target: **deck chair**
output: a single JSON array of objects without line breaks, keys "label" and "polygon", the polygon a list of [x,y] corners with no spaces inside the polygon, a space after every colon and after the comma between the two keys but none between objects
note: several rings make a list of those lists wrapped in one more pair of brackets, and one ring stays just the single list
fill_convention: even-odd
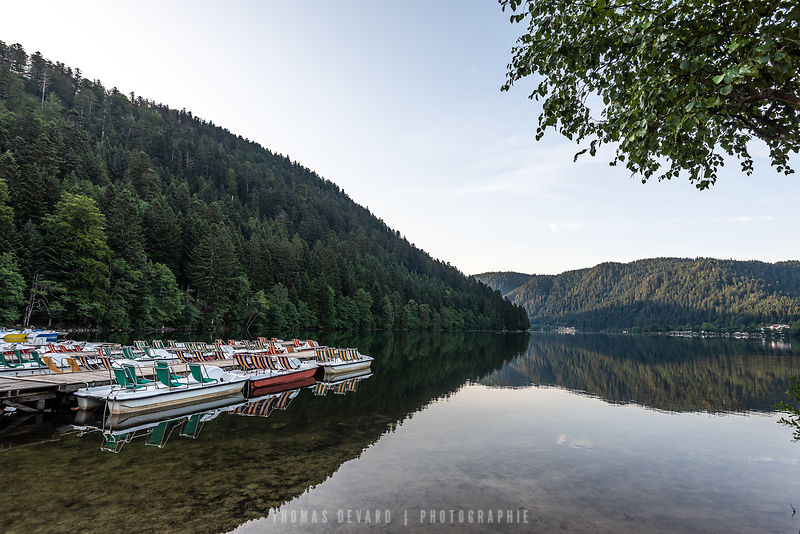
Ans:
[{"label": "deck chair", "polygon": [[157,349],[165,349],[164,344],[162,340],[154,339],[152,343],[152,348]]},{"label": "deck chair", "polygon": [[265,370],[278,371],[283,370],[275,361],[272,357],[268,356],[253,356],[253,360],[257,368]]},{"label": "deck chair", "polygon": [[314,385],[312,390],[314,395],[317,396],[325,396],[327,393],[328,389],[327,385],[321,382],[319,382]]},{"label": "deck chair", "polygon": [[141,350],[142,350],[147,347],[148,347],[147,342],[142,340],[135,340],[133,344],[134,348]]},{"label": "deck chair", "polygon": [[101,366],[107,370],[111,370],[113,367],[113,363],[111,358],[106,357],[102,356],[104,357],[99,357],[97,360],[99,361]]},{"label": "deck chair", "polygon": [[360,380],[359,378],[354,378],[347,381],[348,383],[347,388],[346,388],[348,392],[352,392],[356,391],[357,386]]},{"label": "deck chair", "polygon": [[214,353],[216,359],[219,360],[225,360],[226,358],[226,356],[224,352],[220,350],[215,350]]},{"label": "deck chair", "polygon": [[274,405],[275,409],[285,410],[290,403],[292,399],[292,395],[293,391],[289,390],[281,393]]},{"label": "deck chair", "polygon": [[171,421],[163,421],[153,428],[148,437],[145,444],[162,448],[165,446],[171,432]]},{"label": "deck chair", "polygon": [[253,356],[248,354],[234,354],[233,357],[234,361],[244,370],[251,370],[258,369],[253,361]]},{"label": "deck chair", "polygon": [[172,376],[173,376],[168,367],[164,367],[156,366],[154,369],[158,380],[161,384],[169,388],[182,387],[186,385],[173,380]]},{"label": "deck chair", "polygon": [[129,441],[128,437],[129,433],[119,434],[112,434],[107,435],[103,444],[100,449],[101,451],[108,452],[118,453],[123,445]]},{"label": "deck chair", "polygon": [[139,385],[134,382],[131,382],[123,368],[114,367],[111,369],[115,379],[120,387],[131,390],[136,390],[141,389],[145,387],[144,385]]},{"label": "deck chair", "polygon": [[277,397],[275,396],[271,396],[247,404],[239,407],[234,410],[233,413],[239,415],[266,417],[271,413],[275,401]]},{"label": "deck chair", "polygon": [[172,381],[176,381],[182,379],[180,378],[184,378],[181,375],[173,374],[167,363],[162,361],[163,362],[157,362],[155,366],[155,367],[167,369],[168,373],[169,371],[169,376]]},{"label": "deck chair", "polygon": [[22,364],[29,363],[34,363],[35,360],[27,360],[24,356],[24,352],[18,349],[14,349],[14,353],[17,359],[17,362]]},{"label": "deck chair", "polygon": [[188,364],[193,362],[193,359],[189,358],[184,351],[179,350],[175,352],[178,358],[178,359],[184,363]]},{"label": "deck chair", "polygon": [[294,370],[300,367],[298,364],[294,364],[291,359],[287,356],[277,356],[278,361],[281,367],[287,370]]},{"label": "deck chair", "polygon": [[35,362],[38,363],[40,367],[46,367],[46,365],[42,360],[40,355],[38,351],[34,350],[30,352]]},{"label": "deck chair", "polygon": [[78,364],[75,358],[68,357],[66,360],[71,371],[74,372],[81,372],[83,371]]},{"label": "deck chair", "polygon": [[4,366],[5,366],[13,368],[19,367],[22,365],[20,363],[16,363],[12,362],[8,359],[6,359],[6,354],[2,352],[0,352],[0,362]]},{"label": "deck chair", "polygon": [[142,378],[144,377],[139,377],[136,370],[136,366],[128,364],[122,366],[128,381],[134,384],[139,385],[145,385],[153,383],[153,380]]},{"label": "deck chair", "polygon": [[215,359],[212,357],[207,357],[202,351],[198,350],[193,350],[192,353],[196,361],[209,361]]},{"label": "deck chair", "polygon": [[127,359],[136,359],[140,357],[139,355],[135,354],[132,347],[123,347],[122,350],[123,357]]},{"label": "deck chair", "polygon": [[190,416],[184,424],[179,436],[186,437],[192,439],[196,439],[202,427],[202,420],[203,413],[197,413]]},{"label": "deck chair", "polygon": [[217,382],[217,380],[206,376],[203,376],[204,368],[201,364],[189,364],[189,367],[191,375],[196,381],[202,384],[212,383]]},{"label": "deck chair", "polygon": [[296,338],[292,340],[292,342],[294,347],[299,347],[301,344],[300,340]]},{"label": "deck chair", "polygon": [[42,356],[41,359],[44,362],[45,366],[53,372],[58,373],[62,373],[63,371],[57,367],[52,358],[53,357],[46,356]]},{"label": "deck chair", "polygon": [[76,356],[75,358],[80,365],[85,369],[90,370],[95,370],[96,366],[90,363],[88,357],[86,356]]}]

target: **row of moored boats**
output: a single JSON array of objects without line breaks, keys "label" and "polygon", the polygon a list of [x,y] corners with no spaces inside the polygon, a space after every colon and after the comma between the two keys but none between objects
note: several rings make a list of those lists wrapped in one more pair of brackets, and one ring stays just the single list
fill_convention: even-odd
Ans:
[{"label": "row of moored boats", "polygon": [[102,408],[111,415],[170,409],[234,395],[251,395],[272,388],[290,388],[295,384],[301,384],[317,375],[326,376],[369,370],[372,359],[353,348],[340,348],[321,346],[313,340],[302,341],[259,338],[253,341],[217,340],[213,343],[154,340],[150,343],[138,340],[133,346],[86,342],[68,342],[40,344],[14,343],[0,344],[0,374],[74,373],[104,369],[110,374],[111,384],[78,389],[74,394],[82,410]]}]

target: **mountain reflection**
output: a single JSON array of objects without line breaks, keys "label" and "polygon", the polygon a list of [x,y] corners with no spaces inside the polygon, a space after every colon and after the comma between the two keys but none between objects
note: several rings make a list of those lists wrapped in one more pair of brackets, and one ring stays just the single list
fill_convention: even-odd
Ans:
[{"label": "mountain reflection", "polygon": [[786,343],[754,342],[738,340],[658,337],[654,336],[573,335],[533,334],[527,351],[480,381],[484,385],[500,387],[554,386],[595,396],[612,403],[635,403],[651,408],[674,412],[703,411],[714,413],[752,411],[774,411],[776,402],[783,400],[792,375],[800,374],[800,351]]}]

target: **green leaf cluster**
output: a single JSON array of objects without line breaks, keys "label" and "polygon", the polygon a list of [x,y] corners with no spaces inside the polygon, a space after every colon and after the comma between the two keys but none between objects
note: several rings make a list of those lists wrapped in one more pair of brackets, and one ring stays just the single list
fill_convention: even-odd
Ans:
[{"label": "green leaf cluster", "polygon": [[792,0],[716,0],[704,2],[678,2],[667,0],[573,2],[566,0],[499,0],[504,10],[509,7],[512,23],[527,23],[527,30],[514,46],[504,91],[523,78],[534,77],[538,85],[529,97],[543,100],[536,137],[540,139],[550,127],[576,142],[590,141],[589,147],[577,153],[594,152],[603,144],[614,144],[616,152],[611,165],[622,163],[644,182],[651,178],[670,179],[684,173],[701,190],[714,184],[727,155],[738,159],[747,175],[754,169],[749,143],[756,138],[767,144],[771,164],[778,172],[793,173],[788,159],[800,149],[800,7]]}]

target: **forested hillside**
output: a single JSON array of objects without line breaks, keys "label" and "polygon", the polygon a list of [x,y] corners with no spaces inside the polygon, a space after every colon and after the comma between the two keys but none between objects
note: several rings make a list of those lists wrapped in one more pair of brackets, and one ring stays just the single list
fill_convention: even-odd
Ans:
[{"label": "forested hillside", "polygon": [[349,198],[340,188],[310,170],[184,110],[176,110],[82,77],[81,72],[0,41],[0,325],[18,322],[65,325],[101,325],[112,328],[171,326],[286,331],[298,328],[373,329],[525,329],[528,325],[525,313],[482,284],[424,253]]},{"label": "forested hillside", "polygon": [[[800,261],[772,263],[709,259],[655,258],[626,263],[604,263],[591,268],[566,272],[558,275],[532,275],[523,283],[506,294],[510,300],[525,307],[534,326],[569,325],[587,329],[621,329],[666,330],[677,329],[740,330],[770,323],[794,323],[800,316]],[[485,273],[475,277],[491,286],[498,273]]]},{"label": "forested hillside", "polygon": [[512,272],[488,272],[473,276],[490,287],[494,290],[499,291],[502,295],[506,295],[530,279],[531,275],[522,273]]}]

